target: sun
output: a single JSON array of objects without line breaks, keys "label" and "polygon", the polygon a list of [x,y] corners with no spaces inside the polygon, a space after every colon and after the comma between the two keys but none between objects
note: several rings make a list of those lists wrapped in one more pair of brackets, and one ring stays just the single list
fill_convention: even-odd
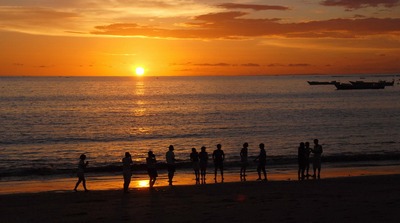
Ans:
[{"label": "sun", "polygon": [[143,76],[145,72],[144,68],[142,67],[136,67],[135,72],[137,76]]}]

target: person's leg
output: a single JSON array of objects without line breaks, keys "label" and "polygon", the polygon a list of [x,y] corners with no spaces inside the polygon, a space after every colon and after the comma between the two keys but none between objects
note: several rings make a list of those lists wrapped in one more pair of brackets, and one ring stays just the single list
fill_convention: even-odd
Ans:
[{"label": "person's leg", "polygon": [[319,167],[318,170],[318,179],[320,179],[320,175],[321,167]]},{"label": "person's leg", "polygon": [[77,188],[82,181],[82,180],[83,179],[79,178],[75,186],[74,190],[77,191]]},{"label": "person's leg", "polygon": [[299,166],[298,171],[298,180],[300,180],[300,176],[301,168]]},{"label": "person's leg", "polygon": [[221,178],[223,182],[224,179],[224,172],[223,165],[221,165],[220,168]]},{"label": "person's leg", "polygon": [[264,180],[267,180],[266,170],[265,165],[262,170],[263,170]]},{"label": "person's leg", "polygon": [[257,167],[258,179],[256,180],[261,180],[261,167],[259,166]]},{"label": "person's leg", "polygon": [[82,183],[85,191],[88,191],[86,187],[86,181],[84,177],[82,180]]},{"label": "person's leg", "polygon": [[315,180],[316,176],[316,169],[317,169],[315,165],[313,165],[313,177]]},{"label": "person's leg", "polygon": [[172,185],[173,173],[174,172],[170,171],[168,173],[169,185]]}]

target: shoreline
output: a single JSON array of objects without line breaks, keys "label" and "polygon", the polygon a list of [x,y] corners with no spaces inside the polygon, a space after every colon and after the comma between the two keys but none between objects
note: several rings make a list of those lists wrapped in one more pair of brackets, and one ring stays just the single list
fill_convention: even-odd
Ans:
[{"label": "shoreline", "polygon": [[[8,180],[1,179],[0,183],[0,195],[11,194],[31,193],[52,192],[71,192],[77,180],[75,176],[68,177],[54,178],[44,177],[36,179],[14,180],[11,178]],[[400,175],[400,163],[394,162],[389,165],[356,165],[334,166],[327,164],[322,168],[321,175],[322,179],[342,178],[363,176]],[[121,174],[117,173],[102,174],[86,172],[87,188],[92,191],[117,190],[122,190],[123,179]],[[297,167],[292,165],[273,169],[267,169],[268,181],[297,181]],[[185,186],[196,185],[193,172],[188,169],[182,170],[178,169],[174,178],[174,185],[179,186]],[[141,172],[134,172],[132,178],[130,189],[148,188],[148,177],[147,173]],[[239,169],[233,168],[225,171],[224,178],[224,183],[231,183],[240,182]],[[159,174],[155,186],[156,188],[168,186],[167,177],[167,170],[158,170]],[[214,182],[214,177],[213,168],[208,167],[206,184],[220,184],[221,182],[219,171],[217,177],[217,183]],[[246,181],[250,182],[254,181],[258,178],[257,173],[254,169],[248,169],[247,174]],[[82,185],[80,185],[77,190],[83,190]],[[308,173],[312,174],[312,167]],[[306,181],[313,181],[311,177]]]},{"label": "shoreline", "polygon": [[146,188],[135,188],[128,194],[123,194],[121,190],[102,190],[76,193],[72,192],[66,193],[48,192],[0,195],[2,201],[0,205],[0,222],[124,222],[128,221],[139,222],[261,222],[269,221],[280,222],[397,222],[400,205],[400,195],[397,190],[400,182],[400,174],[395,175],[357,176],[304,181],[236,182],[229,182],[221,184],[215,184],[166,187],[158,187],[153,190]]}]

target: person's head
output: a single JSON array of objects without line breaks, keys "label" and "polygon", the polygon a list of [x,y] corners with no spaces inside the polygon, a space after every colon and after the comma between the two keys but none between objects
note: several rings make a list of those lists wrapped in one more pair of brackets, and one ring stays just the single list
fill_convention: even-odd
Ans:
[{"label": "person's head", "polygon": [[300,147],[305,147],[305,143],[303,142],[301,142],[300,145]]},{"label": "person's head", "polygon": [[310,144],[309,142],[305,142],[305,147],[308,148]]},{"label": "person's head", "polygon": [[148,157],[154,157],[155,156],[152,151],[148,151]]},{"label": "person's head", "polygon": [[85,160],[86,159],[86,155],[85,154],[81,154],[80,157],[81,160]]},{"label": "person's head", "polygon": [[318,139],[314,139],[314,143],[316,146],[319,142],[319,140]]},{"label": "person's head", "polygon": [[196,148],[192,148],[192,152],[196,152]]},{"label": "person's head", "polygon": [[170,151],[173,151],[174,150],[174,146],[172,145],[170,145],[169,148]]},{"label": "person's head", "polygon": [[265,146],[264,143],[260,143],[259,146],[260,149],[263,150],[264,150]]},{"label": "person's head", "polygon": [[202,152],[205,152],[206,151],[206,147],[204,146],[202,146],[201,149]]},{"label": "person's head", "polygon": [[222,145],[221,147],[221,144],[217,144],[217,149],[221,149]]},{"label": "person's head", "polygon": [[244,148],[247,148],[248,147],[248,143],[246,141],[243,145]]},{"label": "person's head", "polygon": [[125,157],[128,157],[126,158],[131,157],[131,154],[129,152],[125,152]]}]

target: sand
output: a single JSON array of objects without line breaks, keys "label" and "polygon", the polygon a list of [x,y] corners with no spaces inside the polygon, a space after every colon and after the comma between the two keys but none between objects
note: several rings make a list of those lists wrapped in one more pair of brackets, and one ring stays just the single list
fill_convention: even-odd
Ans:
[{"label": "sand", "polygon": [[0,222],[354,222],[398,222],[400,206],[400,175],[383,175],[381,176],[370,176],[335,178],[302,181],[234,182],[200,185],[179,185],[171,187],[161,186],[151,190],[147,188],[133,188],[129,194],[123,194],[121,190],[102,190],[86,192],[56,192],[24,193],[0,195]]}]

